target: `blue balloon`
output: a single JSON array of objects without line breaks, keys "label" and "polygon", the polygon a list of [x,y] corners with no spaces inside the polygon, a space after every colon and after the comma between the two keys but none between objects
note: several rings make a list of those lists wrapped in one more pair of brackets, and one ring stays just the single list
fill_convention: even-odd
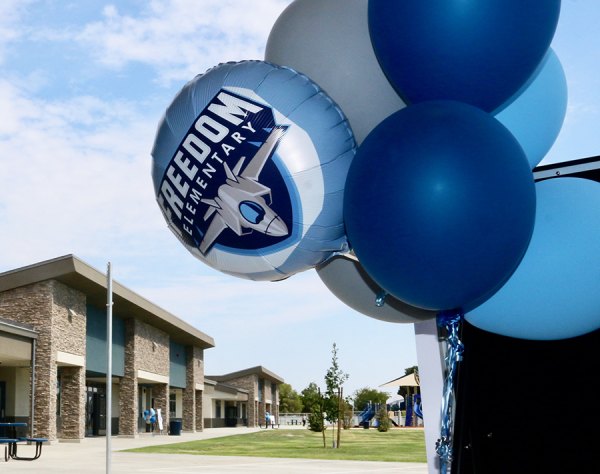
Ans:
[{"label": "blue balloon", "polygon": [[402,97],[409,103],[443,99],[462,101],[479,107],[491,112],[512,96],[530,77],[546,53],[554,34],[560,11],[560,0],[419,0],[405,1],[369,0],[369,30],[376,55],[385,74]]},{"label": "blue balloon", "polygon": [[490,115],[474,107],[459,102],[441,101],[413,105],[393,114],[374,129],[360,147],[348,173],[344,202],[344,215],[349,241],[363,267],[377,284],[398,299],[413,306],[431,310],[470,309],[491,296],[513,272],[526,250],[532,231],[535,212],[535,189],[532,174],[521,147],[509,131]]},{"label": "blue balloon", "polygon": [[551,48],[542,62],[532,77],[521,90],[498,110],[494,111],[495,117],[512,132],[523,148],[532,169],[541,162],[554,143],[562,127],[567,107],[567,84],[565,75],[559,59]]},{"label": "blue balloon", "polygon": [[466,320],[483,330],[506,336],[534,340],[551,340],[575,337],[600,328],[600,183],[585,179],[564,177],[537,182],[537,211],[534,230],[529,248],[520,264],[512,276],[496,294],[481,306],[466,314]]},{"label": "blue balloon", "polygon": [[184,86],[167,109],[158,129],[152,153],[153,161],[152,176],[157,200],[169,227],[191,253],[205,263],[227,274],[255,280],[279,280],[322,263],[335,252],[347,249],[343,220],[343,195],[346,175],[355,152],[355,144],[351,130],[340,108],[309,78],[291,69],[260,61],[222,64],[195,78]]}]

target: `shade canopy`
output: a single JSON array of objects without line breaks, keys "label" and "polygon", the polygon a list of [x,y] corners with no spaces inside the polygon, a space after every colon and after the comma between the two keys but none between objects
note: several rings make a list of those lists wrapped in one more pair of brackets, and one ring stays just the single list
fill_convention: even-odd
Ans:
[{"label": "shade canopy", "polygon": [[412,373],[407,375],[406,375],[383,384],[379,387],[416,387],[420,386],[418,374]]}]

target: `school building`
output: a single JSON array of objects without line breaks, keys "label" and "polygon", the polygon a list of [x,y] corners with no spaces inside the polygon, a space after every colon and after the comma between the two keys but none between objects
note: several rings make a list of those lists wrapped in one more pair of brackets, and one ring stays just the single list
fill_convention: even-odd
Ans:
[{"label": "school building", "polygon": [[[0,273],[0,421],[25,421],[33,435],[61,441],[77,441],[89,436],[106,435],[107,340],[107,276],[71,254],[21,268]],[[148,431],[142,413],[151,407],[161,411],[165,433],[172,419],[180,420],[183,431],[198,431],[215,426],[256,426],[265,412],[278,413],[278,386],[284,380],[261,366],[222,376],[205,377],[204,351],[216,346],[213,338],[118,283],[113,281],[112,368],[112,434],[133,437]]]}]

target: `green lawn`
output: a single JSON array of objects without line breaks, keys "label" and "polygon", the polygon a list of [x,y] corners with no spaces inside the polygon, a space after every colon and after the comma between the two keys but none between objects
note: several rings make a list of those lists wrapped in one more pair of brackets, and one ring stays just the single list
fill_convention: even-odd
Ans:
[{"label": "green lawn", "polygon": [[376,429],[355,429],[342,431],[341,448],[332,450],[332,430],[326,430],[327,449],[323,448],[322,434],[304,430],[281,430],[269,430],[220,438],[132,449],[127,451],[153,453],[267,457],[370,461],[407,462],[426,462],[424,432],[420,429],[397,429],[379,433]]}]

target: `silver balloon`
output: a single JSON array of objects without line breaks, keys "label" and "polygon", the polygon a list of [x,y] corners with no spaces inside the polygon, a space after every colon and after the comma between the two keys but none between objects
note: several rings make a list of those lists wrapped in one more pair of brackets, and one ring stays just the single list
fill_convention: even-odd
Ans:
[{"label": "silver balloon", "polygon": [[355,257],[349,254],[334,257],[317,267],[318,276],[335,296],[349,307],[367,316],[384,321],[398,323],[413,323],[435,318],[436,312],[415,307],[405,303],[389,295],[385,295],[384,290],[373,281]]},{"label": "silver balloon", "polygon": [[276,21],[268,39],[265,56],[267,61],[292,68],[308,76],[328,93],[338,104],[348,119],[358,144],[385,118],[405,106],[390,84],[379,66],[371,44],[368,27],[368,0],[296,0],[287,7]]}]

